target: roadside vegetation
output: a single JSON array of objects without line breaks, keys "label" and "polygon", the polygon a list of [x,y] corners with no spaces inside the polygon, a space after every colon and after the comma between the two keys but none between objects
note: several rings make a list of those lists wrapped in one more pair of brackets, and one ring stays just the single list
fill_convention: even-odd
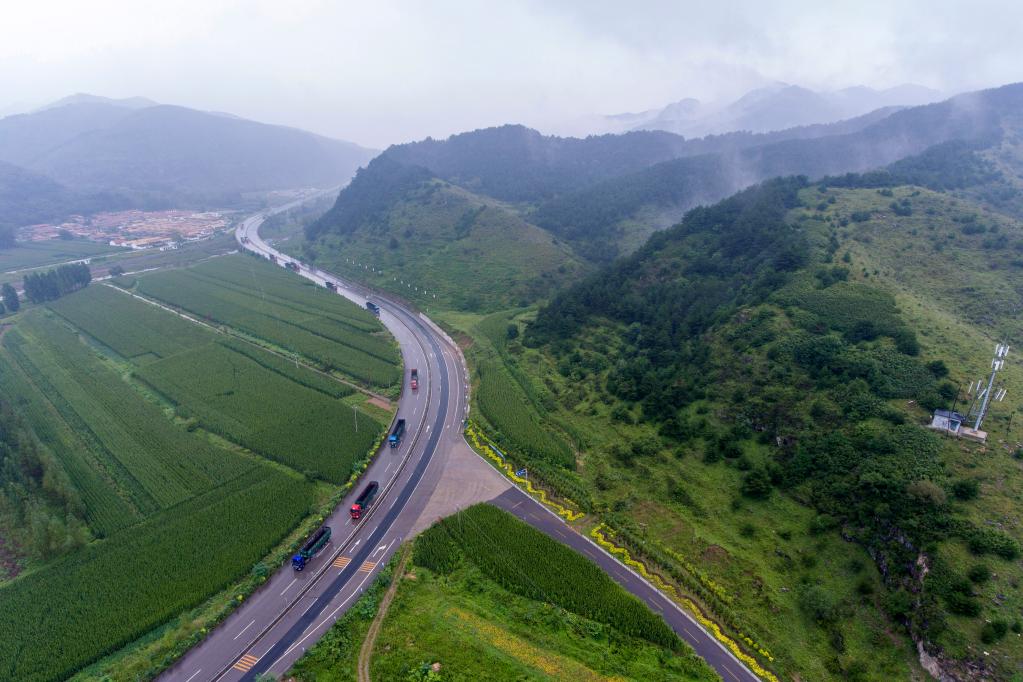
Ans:
[{"label": "roadside vegetation", "polygon": [[[602,680],[713,680],[719,678],[655,615],[585,558],[492,506],[477,505],[435,524],[415,541],[412,567],[403,577],[378,636],[371,661],[372,679],[417,680],[537,680],[541,679]],[[376,608],[375,598],[357,604],[291,671],[300,680],[354,680],[355,660],[361,639]]]}]

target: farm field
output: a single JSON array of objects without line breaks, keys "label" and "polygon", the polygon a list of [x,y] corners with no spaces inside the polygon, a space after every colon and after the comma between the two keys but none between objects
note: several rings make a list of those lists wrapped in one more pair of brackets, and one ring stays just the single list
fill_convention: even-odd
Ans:
[{"label": "farm field", "polygon": [[259,466],[231,482],[212,489],[183,504],[154,515],[144,523],[70,555],[47,568],[0,588],[0,605],[6,617],[0,623],[0,678],[7,680],[64,680],[79,668],[133,640],[183,609],[189,608],[228,585],[263,556],[308,512],[311,485],[295,475]]},{"label": "farm field", "polygon": [[[136,640],[239,580],[306,517],[326,486],[309,478],[342,483],[382,433],[387,415],[361,407],[352,387],[239,338],[205,328],[111,286],[96,283],[85,290],[20,314],[0,338],[0,399],[10,403],[65,474],[93,540],[0,585],[0,609],[6,614],[36,614],[45,608],[45,617],[14,617],[0,626],[0,679],[62,680]],[[390,349],[387,338],[374,336],[378,322],[347,302],[329,300],[322,314],[366,346]],[[232,291],[230,281],[206,277],[199,282],[212,294]],[[315,305],[302,310],[306,323],[322,321]],[[362,352],[318,336],[347,353]],[[58,619],[72,605],[75,618]]]},{"label": "farm field", "polygon": [[219,259],[183,270],[157,273],[139,279],[140,293],[182,309],[198,317],[233,328],[243,333],[314,361],[324,369],[340,371],[367,385],[385,388],[395,385],[399,379],[397,348],[373,316],[339,297],[254,258],[239,255]]},{"label": "farm field", "polygon": [[[495,508],[481,504],[438,523],[414,542],[413,564],[406,571],[375,644],[370,666],[373,679],[429,679],[417,676],[439,662],[442,679],[456,681],[487,680],[712,680],[718,677],[667,629],[662,620],[628,595],[586,559]],[[378,598],[371,592],[369,601],[357,604],[290,672],[299,680],[354,680],[355,660],[364,631]]]},{"label": "farm field", "polygon": [[128,253],[125,249],[101,243],[81,240],[59,240],[31,242],[18,242],[14,247],[0,251],[0,272],[7,273],[12,271],[58,264],[67,261],[104,255]]},{"label": "farm field", "polygon": [[218,343],[212,343],[142,367],[136,375],[176,404],[179,416],[196,418],[203,427],[269,458],[279,461],[298,471],[308,471],[333,483],[341,483],[349,477],[353,464],[367,452],[384,426],[373,418],[329,396],[269,370],[250,357]]}]

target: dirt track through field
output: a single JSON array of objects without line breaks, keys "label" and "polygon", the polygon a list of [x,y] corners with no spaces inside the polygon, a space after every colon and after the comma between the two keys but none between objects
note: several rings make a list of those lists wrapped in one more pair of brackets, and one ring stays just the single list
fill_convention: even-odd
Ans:
[{"label": "dirt track through field", "polygon": [[373,648],[389,606],[395,595],[411,553],[409,544],[402,551],[402,556],[392,576],[392,580],[381,602],[377,613],[370,626],[365,639],[360,650],[357,667],[357,676],[358,682],[371,682],[370,671],[370,664]]}]

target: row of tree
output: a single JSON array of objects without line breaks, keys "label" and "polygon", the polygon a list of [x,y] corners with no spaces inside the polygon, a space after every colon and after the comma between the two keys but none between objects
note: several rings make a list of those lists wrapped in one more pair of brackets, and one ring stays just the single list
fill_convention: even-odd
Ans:
[{"label": "row of tree", "polygon": [[65,295],[83,288],[91,282],[91,273],[89,267],[83,263],[60,265],[59,267],[40,273],[31,273],[25,276],[23,285],[26,298],[33,303],[39,303],[55,300]]}]

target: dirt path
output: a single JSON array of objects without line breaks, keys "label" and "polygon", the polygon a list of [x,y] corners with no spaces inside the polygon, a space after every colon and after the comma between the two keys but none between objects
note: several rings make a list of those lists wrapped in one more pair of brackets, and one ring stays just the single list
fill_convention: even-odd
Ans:
[{"label": "dirt path", "polygon": [[374,645],[389,607],[395,595],[411,553],[411,544],[402,549],[402,556],[393,574],[391,582],[380,604],[378,611],[369,628],[359,654],[357,669],[357,676],[358,682],[371,682],[370,671],[370,662]]}]

